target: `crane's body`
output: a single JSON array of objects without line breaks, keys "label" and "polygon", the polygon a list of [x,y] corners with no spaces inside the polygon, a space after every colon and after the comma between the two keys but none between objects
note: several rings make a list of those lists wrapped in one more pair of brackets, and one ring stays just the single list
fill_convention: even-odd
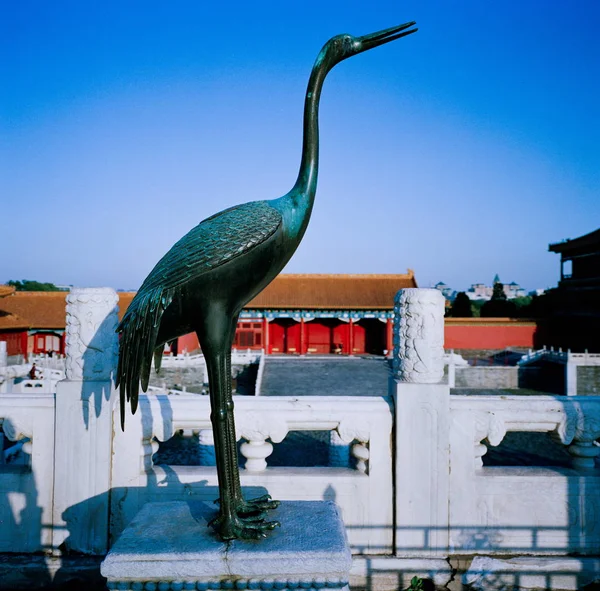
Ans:
[{"label": "crane's body", "polygon": [[244,500],[240,486],[231,387],[231,350],[239,314],[243,307],[278,275],[296,250],[306,230],[315,198],[318,172],[318,108],[323,81],[333,66],[348,57],[414,32],[413,22],[359,38],[341,34],[327,42],[321,51],[312,70],[305,99],[302,159],[297,180],[291,191],[279,199],[252,202],[227,209],[201,222],[173,246],[148,275],[129,307],[117,331],[121,334],[117,383],[120,387],[121,423],[124,429],[126,401],[131,403],[132,412],[136,412],[140,383],[143,390],[147,389],[153,354],[159,368],[163,344],[194,330],[198,336],[207,366],[219,488],[219,513],[212,523],[223,540],[262,537],[279,523],[264,520],[266,510],[275,508],[278,503],[267,496],[249,501]]}]

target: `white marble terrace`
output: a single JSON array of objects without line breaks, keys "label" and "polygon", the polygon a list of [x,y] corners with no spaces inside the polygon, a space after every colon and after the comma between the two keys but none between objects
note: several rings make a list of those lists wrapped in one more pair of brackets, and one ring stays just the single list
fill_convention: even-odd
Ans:
[{"label": "white marble terrace", "polygon": [[[592,396],[454,396],[447,385],[438,384],[443,374],[443,298],[437,290],[411,289],[400,291],[396,299],[394,368],[388,391],[372,397],[319,397],[235,397],[236,427],[245,461],[241,483],[252,494],[266,491],[280,500],[335,500],[341,509],[358,574],[385,560],[386,569],[413,567],[411,571],[449,579],[448,557],[458,554],[502,559],[511,556],[557,557],[575,554],[592,557],[600,554],[600,474],[596,462],[600,432],[600,398]],[[209,397],[187,394],[150,393],[143,396],[136,416],[127,413],[125,433],[119,427],[118,397],[112,384],[118,352],[115,331],[117,296],[111,289],[79,289],[67,295],[68,338],[65,379],[57,383],[55,391],[0,392],[0,422],[5,437],[14,442],[23,441],[28,461],[21,465],[0,462],[0,552],[58,552],[59,546],[89,554],[105,554],[113,541],[147,501],[216,499],[216,470],[211,466],[154,465],[152,457],[160,441],[168,440],[177,430],[199,434],[202,442],[211,445]],[[512,431],[548,432],[566,448],[573,459],[570,467],[483,467],[482,456]],[[271,450],[292,431],[324,431],[324,438],[348,448],[351,460],[320,468],[269,467]]]}]

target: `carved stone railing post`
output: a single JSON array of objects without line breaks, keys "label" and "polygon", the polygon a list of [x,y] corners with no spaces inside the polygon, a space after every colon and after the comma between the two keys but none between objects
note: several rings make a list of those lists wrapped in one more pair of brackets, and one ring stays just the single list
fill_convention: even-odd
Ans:
[{"label": "carved stone railing post", "polygon": [[6,341],[0,341],[0,367],[4,367],[6,366],[8,362],[7,353],[7,345]]},{"label": "carved stone railing post", "polygon": [[448,555],[448,513],[449,445],[449,386],[440,384],[443,375],[444,299],[439,290],[410,288],[398,291],[395,299],[393,340],[394,344],[392,392],[395,399],[396,425],[395,449],[396,465],[396,555],[441,557]]},{"label": "carved stone railing post", "polygon": [[113,430],[112,417],[113,383],[118,355],[118,339],[115,332],[118,322],[118,295],[111,288],[82,288],[72,290],[67,296],[66,380],[57,383],[56,400],[56,457],[61,459],[56,465],[54,491],[54,524],[58,526],[53,534],[53,547],[57,548],[65,542],[69,550],[98,554],[106,552],[108,541],[110,474]]}]

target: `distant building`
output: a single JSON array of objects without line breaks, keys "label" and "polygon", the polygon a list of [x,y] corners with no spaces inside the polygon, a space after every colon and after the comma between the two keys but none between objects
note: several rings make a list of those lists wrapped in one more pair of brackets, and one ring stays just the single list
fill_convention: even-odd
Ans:
[{"label": "distant building", "polygon": [[549,245],[549,251],[561,254],[561,278],[557,288],[549,292],[552,302],[553,311],[551,319],[551,329],[555,345],[570,349],[575,352],[581,352],[587,349],[591,352],[600,352],[600,228],[590,233],[577,238]]},{"label": "distant building", "polygon": [[489,300],[491,297],[493,292],[493,288],[481,283],[473,284],[465,294],[472,300]]},{"label": "distant building", "polygon": [[[490,300],[493,294],[493,285],[501,282],[497,273],[494,278],[492,286],[487,286],[482,283],[472,284],[470,289],[466,293],[471,300],[483,300],[487,301]],[[527,295],[526,291],[518,284],[514,282],[507,284],[503,284],[503,290],[508,300],[509,299],[514,299],[519,297],[523,297]]]},{"label": "distant building", "polygon": [[433,286],[434,288],[439,290],[446,299],[446,300],[453,301],[455,298],[457,292],[443,282],[439,282]]},{"label": "distant building", "polygon": [[527,294],[525,290],[518,284],[512,281],[511,283],[503,285],[503,289],[508,299],[512,299],[521,297],[525,297]]}]

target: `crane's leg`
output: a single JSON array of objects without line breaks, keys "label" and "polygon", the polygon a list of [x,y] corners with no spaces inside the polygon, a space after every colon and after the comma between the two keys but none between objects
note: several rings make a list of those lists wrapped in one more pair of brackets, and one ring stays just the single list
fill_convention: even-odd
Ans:
[{"label": "crane's leg", "polygon": [[237,462],[237,451],[235,443],[235,427],[233,421],[233,406],[231,392],[231,379],[230,362],[232,338],[230,316],[217,308],[213,308],[207,315],[197,332],[204,352],[209,376],[209,388],[211,407],[211,419],[215,441],[215,450],[219,488],[219,515],[210,523],[224,540],[239,538],[246,539],[255,539],[266,536],[266,532],[277,526],[277,522],[267,522],[251,518],[245,519],[238,514],[236,488],[239,484],[239,470]]},{"label": "crane's leg", "polygon": [[[235,473],[234,491],[236,511],[238,516],[259,519],[265,518],[266,511],[275,509],[280,505],[279,501],[272,500],[270,495],[265,495],[252,499],[245,500],[242,493],[238,468]],[[228,404],[232,410],[231,415],[231,420],[228,420],[228,433],[231,443],[230,448],[234,454],[231,461],[238,465],[237,440],[235,430],[234,417],[233,410],[234,406],[231,386],[228,390]],[[235,314],[232,319],[231,328],[231,343],[233,343],[239,315]],[[231,355],[228,355],[228,375],[231,376]]]}]

